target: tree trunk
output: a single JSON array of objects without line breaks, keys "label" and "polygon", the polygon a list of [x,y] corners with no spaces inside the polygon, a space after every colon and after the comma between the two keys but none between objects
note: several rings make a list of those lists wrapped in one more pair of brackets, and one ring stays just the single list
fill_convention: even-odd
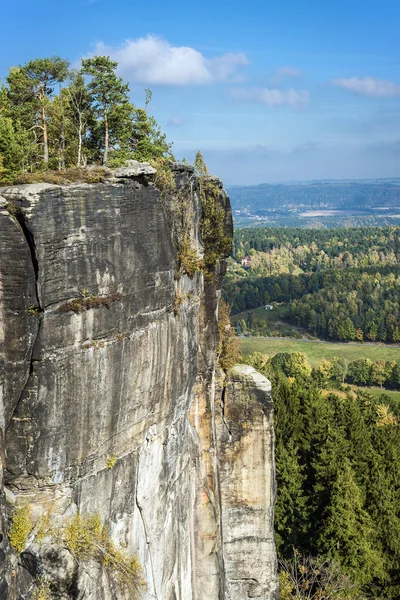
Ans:
[{"label": "tree trunk", "polygon": [[42,114],[43,136],[43,144],[44,148],[43,157],[45,164],[48,164],[49,160],[48,139],[47,131],[47,127],[46,114],[44,105],[42,105]]},{"label": "tree trunk", "polygon": [[77,166],[80,167],[81,163],[82,142],[82,121],[81,114],[79,114],[79,119],[78,138],[78,153]]},{"label": "tree trunk", "polygon": [[105,131],[104,146],[103,165],[107,165],[108,159],[109,134],[108,117],[106,108],[104,108],[104,115]]},{"label": "tree trunk", "polygon": [[61,116],[61,120],[60,143],[60,169],[65,169],[65,133],[64,112],[64,108],[62,96],[62,88],[60,84],[60,94]]}]

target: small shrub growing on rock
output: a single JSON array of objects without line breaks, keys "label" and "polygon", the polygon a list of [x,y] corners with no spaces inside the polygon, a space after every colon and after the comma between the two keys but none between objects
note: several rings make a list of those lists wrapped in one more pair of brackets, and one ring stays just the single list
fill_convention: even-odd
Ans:
[{"label": "small shrub growing on rock", "polygon": [[117,457],[114,455],[112,455],[107,457],[106,464],[107,469],[112,469],[115,465],[117,461]]},{"label": "small shrub growing on rock", "polygon": [[183,304],[185,300],[185,295],[179,290],[177,290],[177,291],[174,298],[173,307],[173,311],[175,316],[178,316],[180,312],[181,307]]},{"label": "small shrub growing on rock", "polygon": [[146,586],[143,576],[142,569],[136,556],[130,556],[124,551],[116,547],[110,538],[107,527],[103,525],[100,516],[96,513],[92,515],[82,515],[78,513],[60,529],[58,536],[77,561],[93,560],[101,564],[119,587],[124,590],[129,590],[132,600],[138,598],[140,593]]},{"label": "small shrub growing on rock", "polygon": [[43,577],[39,577],[35,582],[35,587],[33,591],[31,596],[31,600],[52,600],[54,597],[52,593],[50,585],[47,579]]},{"label": "small shrub growing on rock", "polygon": [[28,506],[17,507],[13,513],[9,530],[8,535],[11,545],[15,552],[19,554],[25,548],[30,534],[33,528],[33,524],[30,510]]},{"label": "small shrub growing on rock", "polygon": [[189,278],[193,278],[196,272],[200,271],[200,263],[197,251],[192,245],[188,234],[185,233],[180,244],[178,255],[178,264],[183,270],[183,272],[187,274]]},{"label": "small shrub growing on rock", "polygon": [[81,313],[90,309],[97,308],[104,306],[109,309],[113,303],[121,299],[121,295],[118,291],[105,296],[86,295],[86,293],[79,297],[65,303],[61,305],[58,309],[61,312],[70,312]]},{"label": "small shrub growing on rock", "polygon": [[176,184],[174,176],[172,171],[169,165],[169,159],[162,157],[157,158],[152,158],[150,161],[151,166],[155,167],[156,171],[154,182],[156,186],[160,191],[162,197],[168,196],[173,194],[176,190]]},{"label": "small shrub growing on rock", "polygon": [[226,372],[241,360],[239,339],[235,334],[235,332],[230,322],[230,314],[231,306],[224,301],[222,299],[219,304],[218,324],[219,336],[219,342],[217,350],[217,358],[219,366]]},{"label": "small shrub growing on rock", "polygon": [[232,245],[232,239],[225,235],[224,227],[225,219],[225,211],[219,203],[220,190],[217,184],[211,179],[200,179],[201,195],[202,206],[203,212],[201,226],[201,232],[204,249],[204,257],[203,261],[205,276],[212,280],[214,276],[215,267],[218,261],[222,258],[229,255]]}]

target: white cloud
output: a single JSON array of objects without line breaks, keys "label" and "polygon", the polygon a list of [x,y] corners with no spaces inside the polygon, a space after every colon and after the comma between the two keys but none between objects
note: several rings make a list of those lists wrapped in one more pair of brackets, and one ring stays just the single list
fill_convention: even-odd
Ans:
[{"label": "white cloud", "polygon": [[231,95],[238,100],[252,102],[259,102],[264,104],[271,108],[276,108],[285,106],[289,106],[298,110],[308,108],[310,101],[310,93],[306,90],[301,90],[297,91],[292,89],[287,90],[283,90],[263,88],[257,88],[248,90],[243,88],[236,88],[231,91]]},{"label": "white cloud", "polygon": [[201,53],[193,48],[184,46],[174,46],[165,40],[148,34],[147,37],[131,40],[126,40],[118,49],[106,45],[101,42],[96,45],[94,54],[106,54],[119,63],[119,72],[133,83],[140,83],[154,85],[204,85],[219,81],[228,81],[235,76],[238,68],[248,64],[248,58],[242,53],[228,53],[209,59],[205,58]]},{"label": "white cloud", "polygon": [[272,79],[272,83],[276,84],[282,81],[287,78],[297,78],[301,77],[304,73],[300,70],[289,66],[284,66],[277,69]]},{"label": "white cloud", "polygon": [[400,85],[390,81],[378,79],[370,77],[361,78],[351,77],[353,78],[341,79],[336,79],[332,80],[332,84],[338,86],[362,96],[379,97],[389,97],[400,96]]}]

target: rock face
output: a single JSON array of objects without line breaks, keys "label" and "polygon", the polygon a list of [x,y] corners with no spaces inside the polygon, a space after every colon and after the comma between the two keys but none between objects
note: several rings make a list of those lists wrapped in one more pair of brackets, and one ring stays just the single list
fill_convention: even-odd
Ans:
[{"label": "rock face", "polygon": [[[224,415],[215,383],[215,361],[218,338],[217,319],[220,283],[225,269],[223,256],[206,278],[200,269],[190,278],[178,268],[183,222],[191,224],[186,234],[200,259],[203,253],[200,226],[202,211],[198,183],[191,168],[178,164],[173,167],[178,193],[164,199],[155,185],[153,168],[136,163],[115,172],[112,181],[103,184],[31,185],[0,189],[0,434],[1,482],[0,523],[3,531],[0,541],[0,598],[29,598],[38,581],[48,581],[57,598],[103,600],[131,598],[131,591],[117,588],[111,572],[95,561],[79,561],[49,534],[77,513],[101,516],[115,544],[137,554],[148,586],[141,596],[146,600],[214,600],[248,598],[274,598],[276,589],[272,526],[273,496],[273,465],[270,391],[259,387],[255,375],[237,370],[224,395]],[[15,506],[27,507],[33,527],[17,556],[8,542],[7,532]],[[231,236],[232,227],[229,201],[220,184],[216,200],[224,218],[224,235]],[[243,402],[254,425],[252,432],[234,421],[237,402]],[[41,523],[50,522],[40,540],[37,533]],[[226,438],[221,419],[235,432]]]},{"label": "rock face", "polygon": [[230,373],[230,378],[222,395],[218,433],[218,451],[220,470],[223,542],[226,583],[226,599],[241,600],[245,598],[277,598],[277,564],[274,537],[274,516],[273,512],[275,488],[273,413],[270,381],[247,365],[237,365]]}]

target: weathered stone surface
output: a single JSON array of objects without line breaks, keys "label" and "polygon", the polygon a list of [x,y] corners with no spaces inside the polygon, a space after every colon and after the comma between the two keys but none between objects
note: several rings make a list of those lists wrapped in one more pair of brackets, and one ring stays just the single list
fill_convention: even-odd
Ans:
[{"label": "weathered stone surface", "polygon": [[[0,568],[11,599],[27,594],[38,574],[46,574],[60,599],[128,600],[130,594],[119,591],[97,563],[76,564],[70,553],[50,539],[37,543],[33,532],[18,560],[7,545],[5,518],[15,504],[28,503],[35,523],[47,513],[58,527],[77,511],[100,514],[114,542],[139,556],[149,586],[143,600],[222,600],[225,596],[224,548],[222,542],[222,507],[215,387],[215,357],[218,338],[217,315],[224,261],[217,265],[214,279],[206,282],[200,270],[191,280],[184,274],[176,276],[181,213],[173,198],[162,200],[152,181],[152,169],[139,163],[130,165],[113,183],[59,186],[44,184],[0,189],[0,432],[6,435],[0,446],[9,502],[0,499],[0,521],[3,533],[0,544],[8,559]],[[191,216],[190,241],[202,257],[200,225],[201,207],[194,171],[180,164],[172,166],[179,190],[187,195],[186,208]],[[229,202],[221,186],[220,201],[224,209],[226,235],[232,232]],[[175,302],[177,293],[184,299],[176,311]]]},{"label": "weathered stone surface", "polygon": [[226,581],[226,600],[241,600],[252,598],[271,600],[277,598],[277,568],[274,538],[274,505],[275,489],[273,411],[270,382],[250,366],[240,365],[232,369],[222,397],[218,422],[218,439],[223,547]]},{"label": "weathered stone surface", "polygon": [[128,160],[125,167],[121,167],[116,169],[112,171],[113,176],[117,178],[130,178],[137,177],[141,175],[152,175],[156,173],[156,169],[152,167],[149,163],[141,163],[137,161],[133,160]]}]

